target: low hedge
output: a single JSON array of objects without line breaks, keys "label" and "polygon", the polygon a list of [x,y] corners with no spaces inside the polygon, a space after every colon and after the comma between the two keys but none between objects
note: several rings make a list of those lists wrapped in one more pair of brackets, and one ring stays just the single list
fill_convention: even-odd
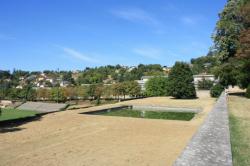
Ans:
[{"label": "low hedge", "polygon": [[211,97],[219,97],[222,92],[224,91],[224,87],[220,84],[217,84],[215,85],[211,88],[210,93]]}]

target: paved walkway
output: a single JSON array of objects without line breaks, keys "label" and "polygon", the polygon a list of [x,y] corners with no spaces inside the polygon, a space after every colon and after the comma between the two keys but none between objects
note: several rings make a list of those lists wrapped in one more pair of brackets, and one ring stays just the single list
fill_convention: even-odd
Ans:
[{"label": "paved walkway", "polygon": [[176,166],[232,166],[232,159],[230,139],[229,126],[228,114],[226,97],[224,92],[219,98],[212,111],[211,111],[201,127],[193,137],[190,142],[176,161],[173,165]]},{"label": "paved walkway", "polygon": [[21,105],[22,106],[17,107],[17,109],[24,110],[31,110],[36,111],[40,113],[46,113],[59,111],[63,109],[67,106],[67,104],[61,103],[53,103],[37,102],[27,102]]}]

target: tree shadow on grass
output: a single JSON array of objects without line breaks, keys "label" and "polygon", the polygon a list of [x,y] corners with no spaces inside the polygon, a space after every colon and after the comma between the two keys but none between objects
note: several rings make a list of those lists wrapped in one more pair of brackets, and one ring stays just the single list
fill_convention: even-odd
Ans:
[{"label": "tree shadow on grass", "polygon": [[245,92],[230,92],[229,94],[230,96],[234,96],[245,97]]},{"label": "tree shadow on grass", "polygon": [[26,128],[18,127],[20,126],[27,123],[34,121],[40,121],[42,119],[42,115],[36,115],[32,117],[28,117],[16,119],[3,121],[0,121],[0,134],[2,133],[13,132],[20,131]]},{"label": "tree shadow on grass", "polygon": [[197,97],[189,98],[180,98],[172,97],[171,95],[170,99],[177,100],[194,100],[199,99],[198,95]]}]

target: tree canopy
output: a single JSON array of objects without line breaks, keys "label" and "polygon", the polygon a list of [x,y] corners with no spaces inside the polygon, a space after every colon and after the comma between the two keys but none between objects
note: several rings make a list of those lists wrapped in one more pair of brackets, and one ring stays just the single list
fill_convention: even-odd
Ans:
[{"label": "tree canopy", "polygon": [[176,62],[171,71],[169,75],[169,94],[174,97],[177,98],[194,98],[196,97],[196,93],[193,81],[193,74],[188,64],[183,62]]},{"label": "tree canopy", "polygon": [[169,92],[168,94],[168,79],[165,77],[161,77],[157,76],[159,77],[154,77],[148,80],[145,86],[146,86],[146,95],[149,96],[168,96]]}]

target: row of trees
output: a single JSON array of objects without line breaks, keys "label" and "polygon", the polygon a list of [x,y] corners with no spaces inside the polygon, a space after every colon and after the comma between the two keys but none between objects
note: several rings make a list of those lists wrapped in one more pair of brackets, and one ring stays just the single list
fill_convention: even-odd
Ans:
[{"label": "row of trees", "polygon": [[21,100],[19,99],[28,100],[46,100],[61,101],[76,99],[90,99],[99,100],[102,98],[116,98],[114,99],[126,98],[126,96],[132,97],[145,96],[172,96],[176,98],[195,98],[196,94],[193,82],[193,75],[190,67],[188,64],[181,62],[176,62],[169,75],[169,77],[157,76],[149,80],[146,84],[146,89],[143,93],[139,84],[135,81],[126,81],[117,83],[110,85],[106,85],[99,83],[82,86],[67,87],[41,88],[37,89],[33,89],[31,85],[27,85],[22,89],[7,87],[1,88],[0,97],[1,98],[16,100]]},{"label": "row of trees", "polygon": [[0,94],[0,98],[2,99],[21,100],[48,100],[59,101],[61,102],[66,100],[79,99],[100,99],[101,97],[106,98],[113,98],[120,99],[120,97],[126,98],[124,96],[137,97],[141,95],[141,88],[137,82],[133,81],[127,81],[125,82],[119,83],[111,85],[96,84],[92,84],[87,86],[63,87],[45,88],[41,88],[35,89],[31,87],[33,86],[28,85],[26,86],[22,89],[13,88],[9,88],[5,89],[1,88]]}]

